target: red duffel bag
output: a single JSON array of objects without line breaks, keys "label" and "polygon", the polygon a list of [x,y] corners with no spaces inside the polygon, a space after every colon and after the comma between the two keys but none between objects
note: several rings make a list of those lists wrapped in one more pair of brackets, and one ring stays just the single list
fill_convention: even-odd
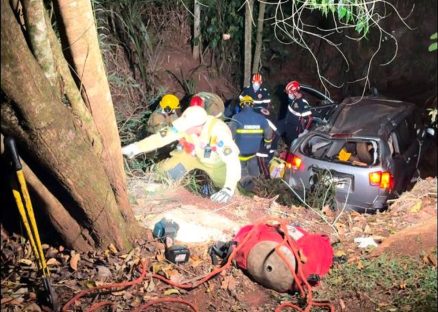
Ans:
[{"label": "red duffel bag", "polygon": [[[240,249],[236,254],[234,259],[238,267],[245,270],[258,282],[264,286],[282,292],[286,292],[290,290],[296,289],[296,283],[303,284],[305,279],[312,285],[316,285],[319,281],[321,277],[327,274],[333,262],[333,251],[328,236],[319,234],[311,234],[299,227],[292,226],[288,226],[288,234],[292,239],[292,243],[296,246],[291,246],[286,242],[279,250],[284,256],[283,260],[275,249],[282,242],[284,237],[279,225],[258,224],[260,225],[249,225],[242,227],[236,235],[233,240],[238,246],[251,230],[256,227],[254,231],[246,242],[245,241]],[[298,260],[301,266],[302,275],[298,273]],[[298,251],[298,259],[294,256],[293,249]],[[292,269],[296,274],[296,281],[291,271]]]}]

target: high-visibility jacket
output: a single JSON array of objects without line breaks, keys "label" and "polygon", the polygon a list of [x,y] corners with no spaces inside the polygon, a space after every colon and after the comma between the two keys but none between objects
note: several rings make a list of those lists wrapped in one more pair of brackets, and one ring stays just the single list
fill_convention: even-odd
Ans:
[{"label": "high-visibility jacket", "polygon": [[261,142],[264,141],[267,145],[272,141],[273,131],[267,119],[262,115],[256,112],[250,107],[246,107],[240,112],[233,116],[232,120],[229,124],[234,139],[240,151],[240,159],[245,161],[244,157],[253,156],[259,151]]},{"label": "high-visibility jacket", "polygon": [[217,168],[217,170],[226,170],[224,187],[227,187],[234,191],[237,184],[241,177],[241,168],[238,156],[240,151],[232,138],[231,131],[223,121],[209,115],[206,122],[202,127],[200,135],[195,134],[188,131],[180,132],[174,126],[163,128],[157,133],[135,143],[136,147],[142,152],[146,153],[157,149],[176,141],[180,141],[179,146],[191,157],[195,156],[203,164],[211,168]]}]

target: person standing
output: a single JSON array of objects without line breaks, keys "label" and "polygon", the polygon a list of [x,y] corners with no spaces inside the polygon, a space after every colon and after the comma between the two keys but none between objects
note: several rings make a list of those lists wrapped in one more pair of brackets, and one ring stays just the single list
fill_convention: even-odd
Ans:
[{"label": "person standing", "polygon": [[261,73],[255,73],[252,77],[251,84],[252,85],[245,87],[239,97],[240,102],[244,96],[250,96],[253,100],[253,108],[256,112],[260,112],[264,115],[269,115],[271,108],[271,99],[269,91],[263,85],[263,81]]},{"label": "person standing", "polygon": [[234,116],[229,124],[234,140],[240,151],[239,158],[241,165],[242,177],[240,184],[245,190],[251,190],[253,185],[253,178],[260,176],[260,170],[257,155],[260,149],[261,144],[267,145],[269,147],[272,141],[273,131],[269,124],[268,120],[262,115],[253,110],[253,99],[247,95],[240,100],[241,111]]},{"label": "person standing", "polygon": [[278,129],[285,142],[289,147],[298,136],[310,128],[312,121],[312,114],[309,103],[303,96],[300,84],[296,81],[291,81],[285,86],[285,91],[288,95],[288,103],[286,117],[278,122]]}]

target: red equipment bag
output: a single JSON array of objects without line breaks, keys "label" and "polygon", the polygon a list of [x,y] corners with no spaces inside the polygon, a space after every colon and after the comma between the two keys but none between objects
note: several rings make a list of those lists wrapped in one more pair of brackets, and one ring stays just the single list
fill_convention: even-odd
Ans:
[{"label": "red equipment bag", "polygon": [[[295,250],[298,250],[299,258],[295,260],[300,263],[304,277],[311,284],[316,285],[321,277],[327,274],[333,262],[333,250],[328,236],[321,234],[312,234],[307,232],[301,228],[296,226],[288,226],[288,233],[295,245]],[[247,258],[252,248],[258,243],[262,241],[268,241],[282,243],[284,236],[279,225],[259,224],[261,225],[247,225],[241,228],[233,240],[238,245],[254,227],[258,227],[255,231],[236,254],[234,259],[238,267],[245,270],[247,269]],[[303,283],[302,277],[297,273],[297,279],[293,283]],[[286,242],[284,245],[293,253],[292,249]]]}]

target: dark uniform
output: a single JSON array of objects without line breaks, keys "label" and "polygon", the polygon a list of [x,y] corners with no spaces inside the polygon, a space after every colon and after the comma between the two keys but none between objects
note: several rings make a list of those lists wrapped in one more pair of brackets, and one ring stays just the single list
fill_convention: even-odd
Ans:
[{"label": "dark uniform", "polygon": [[261,143],[271,144],[273,131],[269,124],[268,120],[262,115],[256,112],[250,107],[244,107],[241,112],[235,115],[229,125],[233,135],[233,138],[239,148],[240,152],[239,158],[241,162],[242,170],[242,177],[241,184],[244,188],[245,181],[249,181],[248,177],[259,177],[260,171],[256,155],[259,151]]},{"label": "dark uniform", "polygon": [[[271,107],[271,100],[269,91],[262,85],[257,91],[254,91],[254,89],[252,85],[244,88],[240,96],[239,97],[240,101],[244,96],[250,96],[253,100],[253,109],[258,112],[261,112],[262,109],[266,109],[266,110],[270,111]],[[267,115],[266,113],[263,114]]]},{"label": "dark uniform", "polygon": [[312,114],[309,103],[302,97],[298,99],[289,100],[288,106],[288,110],[284,119],[280,120],[278,123],[278,130],[280,134],[284,139],[286,144],[290,146],[293,141],[297,138],[300,133],[309,128],[312,120]]}]

